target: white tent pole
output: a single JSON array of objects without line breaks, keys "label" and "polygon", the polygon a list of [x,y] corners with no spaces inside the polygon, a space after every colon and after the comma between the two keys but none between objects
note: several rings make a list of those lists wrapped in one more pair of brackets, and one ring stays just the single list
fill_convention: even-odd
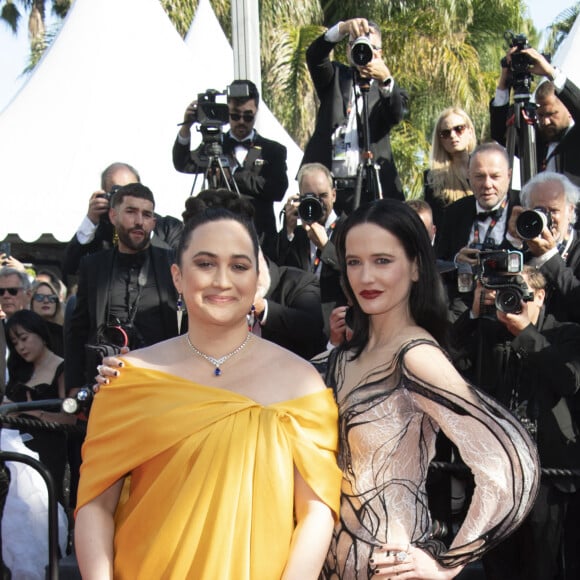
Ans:
[{"label": "white tent pole", "polygon": [[246,79],[254,81],[261,95],[260,35],[259,28],[259,15],[258,0],[232,0],[231,4],[232,26],[232,38],[234,58],[234,75],[236,79]]}]

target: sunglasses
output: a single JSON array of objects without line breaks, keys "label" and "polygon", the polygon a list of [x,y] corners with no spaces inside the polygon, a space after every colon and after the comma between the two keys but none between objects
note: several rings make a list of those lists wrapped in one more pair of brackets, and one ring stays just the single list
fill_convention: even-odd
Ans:
[{"label": "sunglasses", "polygon": [[439,134],[442,139],[449,139],[451,136],[454,132],[457,136],[461,136],[463,134],[467,127],[466,125],[458,125],[449,129],[445,129],[440,131]]},{"label": "sunglasses", "polygon": [[51,304],[55,304],[58,303],[58,296],[53,294],[48,295],[38,294],[34,294],[32,298],[35,301],[41,303],[47,301]]},{"label": "sunglasses", "polygon": [[242,117],[244,121],[244,122],[249,123],[253,121],[255,117],[254,113],[249,112],[245,112],[241,114],[239,113],[229,113],[229,117],[234,121],[239,121]]},{"label": "sunglasses", "polygon": [[20,287],[12,287],[10,288],[0,288],[0,296],[3,296],[6,292],[10,295],[15,297],[22,288]]}]

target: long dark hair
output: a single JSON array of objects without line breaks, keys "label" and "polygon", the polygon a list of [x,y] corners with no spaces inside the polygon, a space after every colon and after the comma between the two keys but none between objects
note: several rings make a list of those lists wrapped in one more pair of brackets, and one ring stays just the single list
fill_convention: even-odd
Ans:
[{"label": "long dark hair", "polygon": [[448,333],[447,311],[444,290],[436,265],[436,258],[425,227],[415,211],[401,201],[384,199],[360,207],[351,214],[337,233],[337,249],[341,272],[341,279],[344,290],[352,305],[352,338],[343,345],[342,349],[354,351],[354,358],[358,357],[368,342],[369,336],[369,316],[360,308],[347,277],[345,256],[346,252],[346,238],[353,227],[366,223],[374,224],[390,232],[401,242],[408,260],[416,260],[420,280],[412,284],[409,299],[409,308],[415,323],[426,330],[444,347],[448,346]]},{"label": "long dark hair", "polygon": [[16,351],[15,347],[10,337],[10,331],[19,326],[28,333],[38,335],[50,351],[51,349],[50,334],[45,320],[38,314],[30,310],[21,310],[14,313],[6,322],[5,329],[9,351],[9,356],[7,365],[9,372],[9,384],[18,382],[23,383],[27,382],[31,377],[33,373],[34,367],[33,363],[25,361]]}]

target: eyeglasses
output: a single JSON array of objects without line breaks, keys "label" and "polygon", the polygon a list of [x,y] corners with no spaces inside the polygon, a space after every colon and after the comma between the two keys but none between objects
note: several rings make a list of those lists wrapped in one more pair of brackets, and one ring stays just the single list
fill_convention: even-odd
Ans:
[{"label": "eyeglasses", "polygon": [[457,125],[449,129],[445,129],[440,131],[439,134],[442,139],[449,139],[454,131],[457,136],[461,136],[463,134],[467,127],[466,125]]},{"label": "eyeglasses", "polygon": [[57,295],[51,294],[49,295],[39,294],[38,293],[33,295],[32,299],[37,302],[41,303],[47,301],[51,304],[56,304],[59,300]]},{"label": "eyeglasses", "polygon": [[9,288],[0,288],[0,296],[3,296],[6,292],[10,295],[12,296],[16,296],[21,289],[22,291],[22,287],[11,287]]},{"label": "eyeglasses", "polygon": [[255,116],[253,113],[249,112],[243,112],[242,114],[238,113],[229,113],[230,120],[231,119],[235,121],[239,121],[242,117],[245,123],[250,123],[254,120]]}]

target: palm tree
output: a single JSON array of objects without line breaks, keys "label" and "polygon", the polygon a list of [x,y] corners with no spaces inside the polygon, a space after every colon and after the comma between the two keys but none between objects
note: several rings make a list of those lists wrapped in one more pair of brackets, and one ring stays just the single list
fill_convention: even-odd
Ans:
[{"label": "palm tree", "polygon": [[549,34],[544,48],[546,52],[553,55],[557,50],[570,31],[580,12],[580,2],[577,2],[559,14],[554,21],[548,28]]},{"label": "palm tree", "polygon": [[[420,194],[423,166],[426,161],[433,124],[440,110],[452,104],[458,104],[467,110],[475,121],[480,137],[485,138],[488,121],[487,102],[493,92],[499,69],[499,62],[505,51],[504,32],[510,29],[528,34],[532,43],[536,46],[537,36],[529,20],[521,16],[526,13],[524,0],[260,0],[262,80],[264,98],[273,112],[300,146],[305,144],[313,127],[317,103],[305,61],[305,52],[312,40],[328,26],[340,20],[363,15],[377,22],[383,31],[383,54],[397,81],[409,91],[411,107],[405,121],[393,131],[393,145],[407,195],[414,196]],[[198,4],[197,0],[159,0],[181,35],[186,35]],[[20,7],[29,11],[34,30],[42,30],[46,0],[18,0]],[[231,37],[230,0],[209,0],[226,34]],[[12,0],[0,0],[1,16],[16,29],[21,13]],[[53,0],[53,9],[63,16],[73,0]],[[345,58],[339,46],[334,57]]]}]

